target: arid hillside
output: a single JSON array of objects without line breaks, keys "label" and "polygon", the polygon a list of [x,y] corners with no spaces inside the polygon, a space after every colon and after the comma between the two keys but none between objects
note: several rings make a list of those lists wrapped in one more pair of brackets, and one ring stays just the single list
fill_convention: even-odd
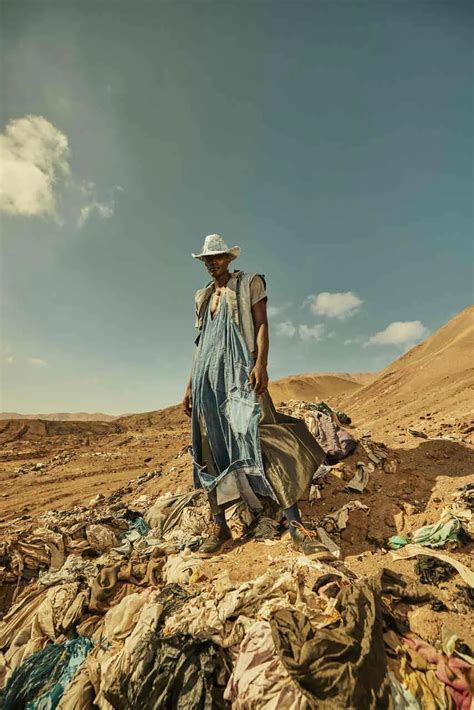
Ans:
[{"label": "arid hillside", "polygon": [[52,421],[112,421],[121,416],[126,416],[124,415],[111,415],[103,413],[99,413],[77,412],[73,413],[65,412],[42,414],[22,414],[14,412],[0,412],[0,420],[5,419],[38,419]]},{"label": "arid hillside", "polygon": [[289,376],[276,380],[271,381],[269,387],[270,394],[276,403],[293,399],[303,399],[309,401],[317,401],[340,395],[354,393],[374,380],[378,373],[369,373],[361,372],[349,373],[327,372],[325,373],[309,373]]},{"label": "arid hillside", "polygon": [[380,372],[372,382],[354,392],[348,392],[341,396],[336,395],[333,403],[346,410],[362,425],[380,430],[396,423],[400,426],[409,425],[418,420],[424,421],[427,433],[433,433],[430,422],[434,424],[441,417],[448,425],[472,417],[474,401],[474,306],[469,306],[454,317],[424,341],[411,349]]}]

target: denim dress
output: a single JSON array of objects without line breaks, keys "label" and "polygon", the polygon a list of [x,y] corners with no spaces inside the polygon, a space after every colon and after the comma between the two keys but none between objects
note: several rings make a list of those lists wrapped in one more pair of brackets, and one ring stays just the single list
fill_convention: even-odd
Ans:
[{"label": "denim dress", "polygon": [[[260,407],[255,393],[248,381],[254,362],[243,336],[230,314],[229,306],[225,296],[215,317],[211,318],[209,298],[206,308],[195,355],[192,376],[192,452],[194,468],[194,483],[196,488],[202,488],[209,493],[216,488],[218,504],[223,504],[242,497],[253,511],[262,509],[257,495],[266,496],[277,499],[265,474],[258,428],[260,416]],[[209,472],[203,460],[201,433],[204,428],[214,463],[214,473]]]}]

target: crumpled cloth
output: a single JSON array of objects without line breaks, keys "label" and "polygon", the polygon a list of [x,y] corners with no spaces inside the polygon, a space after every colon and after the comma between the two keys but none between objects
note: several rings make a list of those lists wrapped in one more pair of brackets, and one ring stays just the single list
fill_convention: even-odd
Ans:
[{"label": "crumpled cloth", "polygon": [[419,545],[408,545],[402,549],[390,552],[393,560],[407,559],[421,555],[437,558],[453,566],[467,584],[472,588],[474,588],[474,572],[472,571],[465,565],[450,555],[437,550],[431,550]]},{"label": "crumpled cloth", "polygon": [[282,661],[292,678],[309,701],[310,707],[320,710],[333,710],[340,707],[349,710],[374,710],[389,707],[390,685],[387,675],[387,665],[383,640],[382,617],[377,582],[373,579],[366,582],[345,586],[338,594],[336,605],[342,616],[341,624],[334,628],[314,629],[306,616],[296,610],[282,609],[272,614],[271,625],[275,646]]},{"label": "crumpled cloth", "polygon": [[273,643],[270,622],[259,621],[251,625],[239,648],[239,652],[224,694],[224,699],[232,703],[232,710],[305,710],[308,706],[307,700],[292,680],[277,654]]},{"label": "crumpled cloth", "polygon": [[304,413],[304,421],[309,430],[325,453],[326,453],[326,462],[332,464],[345,458],[354,451],[358,442],[352,438],[348,432],[338,426],[331,416],[316,410]]},{"label": "crumpled cloth", "polygon": [[452,515],[448,510],[443,510],[438,522],[433,524],[427,525],[420,528],[410,535],[410,539],[406,539],[398,536],[394,536],[388,540],[390,546],[395,549],[402,547],[409,542],[433,548],[444,547],[448,542],[458,542],[458,534],[461,528],[460,520]]},{"label": "crumpled cloth", "polygon": [[5,710],[17,710],[27,704],[28,710],[47,710],[55,707],[78,669],[84,661],[92,646],[91,640],[80,636],[57,644],[50,644],[40,651],[32,655],[19,667],[15,670],[8,682],[3,699],[2,706]]},{"label": "crumpled cloth", "polygon": [[193,573],[197,568],[203,562],[202,558],[193,555],[186,549],[178,555],[169,556],[163,567],[162,572],[163,580],[167,583],[187,584]]},{"label": "crumpled cloth", "polygon": [[336,511],[325,516],[322,522],[330,522],[337,527],[335,529],[341,530],[345,529],[349,520],[349,515],[350,511],[358,509],[363,511],[369,514],[369,507],[358,500],[351,500]]},{"label": "crumpled cloth", "polygon": [[197,597],[191,599],[176,613],[166,619],[163,631],[164,635],[174,635],[180,633],[189,633],[197,638],[211,640],[226,648],[241,642],[249,626],[249,619],[269,620],[273,611],[283,608],[299,609],[309,616],[315,625],[325,626],[338,620],[341,614],[335,610],[333,601],[324,600],[312,591],[313,582],[326,571],[334,572],[333,568],[302,557],[288,559],[288,571],[272,568],[262,575],[236,587],[228,580],[221,592],[217,591],[219,580],[208,591],[201,591]]},{"label": "crumpled cloth", "polygon": [[431,645],[414,634],[411,633],[402,639],[404,644],[418,653],[429,663],[436,666],[435,672],[438,679],[446,685],[447,691],[454,701],[456,706],[456,710],[470,710],[472,701],[472,689],[474,686],[474,667],[469,663],[459,658],[453,656],[449,657],[438,651]]},{"label": "crumpled cloth", "polygon": [[368,483],[369,479],[369,467],[361,462],[357,462],[356,467],[356,472],[351,480],[345,485],[345,489],[349,492],[352,491],[359,492],[359,493],[363,492]]}]

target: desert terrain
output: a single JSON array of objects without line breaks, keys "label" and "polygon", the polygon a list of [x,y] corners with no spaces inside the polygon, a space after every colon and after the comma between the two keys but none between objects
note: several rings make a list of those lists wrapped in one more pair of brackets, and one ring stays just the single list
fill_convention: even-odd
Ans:
[{"label": "desert terrain", "polygon": [[[313,525],[351,501],[359,501],[364,507],[350,510],[346,527],[334,533],[345,569],[360,577],[370,576],[385,567],[417,582],[416,559],[394,560],[387,544],[388,537],[409,535],[422,526],[438,522],[441,513],[463,486],[474,483],[474,423],[473,400],[474,306],[462,311],[437,331],[377,373],[313,373],[290,376],[270,383],[270,390],[277,409],[293,400],[324,401],[333,409],[345,412],[353,420],[345,429],[358,441],[364,436],[384,446],[395,466],[388,472],[381,466],[372,466],[367,486],[361,493],[346,491],[346,485],[356,472],[358,462],[370,467],[371,458],[361,444],[346,458],[330,468],[317,499],[300,503],[305,521]],[[142,513],[164,494],[180,494],[193,490],[191,458],[187,449],[190,443],[190,423],[178,405],[166,409],[117,417],[107,421],[71,421],[25,417],[0,420],[0,537],[4,551],[0,569],[2,614],[6,615],[14,600],[36,582],[34,577],[18,580],[12,572],[9,548],[20,535],[32,534],[49,511],[91,510],[108,512],[112,501]],[[438,611],[428,603],[406,607],[411,631],[434,645],[445,625],[473,650],[472,609],[459,593],[462,580],[457,573],[438,585],[424,584],[425,590],[442,600]],[[251,539],[243,544],[237,543],[224,553],[202,561],[199,580],[206,585],[226,573],[234,585],[263,575],[273,560],[292,553],[287,533],[269,541]],[[460,544],[447,543],[441,550],[471,568],[473,541],[465,536]]]}]

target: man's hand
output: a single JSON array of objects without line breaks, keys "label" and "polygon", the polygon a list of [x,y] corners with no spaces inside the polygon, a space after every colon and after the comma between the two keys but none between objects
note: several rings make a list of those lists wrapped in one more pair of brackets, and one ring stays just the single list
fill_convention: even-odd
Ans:
[{"label": "man's hand", "polygon": [[268,378],[267,369],[265,365],[256,364],[252,370],[250,374],[248,382],[252,387],[256,393],[256,394],[260,394],[267,390],[268,382]]},{"label": "man's hand", "polygon": [[187,416],[191,417],[192,411],[192,393],[191,389],[187,389],[182,403],[184,412]]}]

